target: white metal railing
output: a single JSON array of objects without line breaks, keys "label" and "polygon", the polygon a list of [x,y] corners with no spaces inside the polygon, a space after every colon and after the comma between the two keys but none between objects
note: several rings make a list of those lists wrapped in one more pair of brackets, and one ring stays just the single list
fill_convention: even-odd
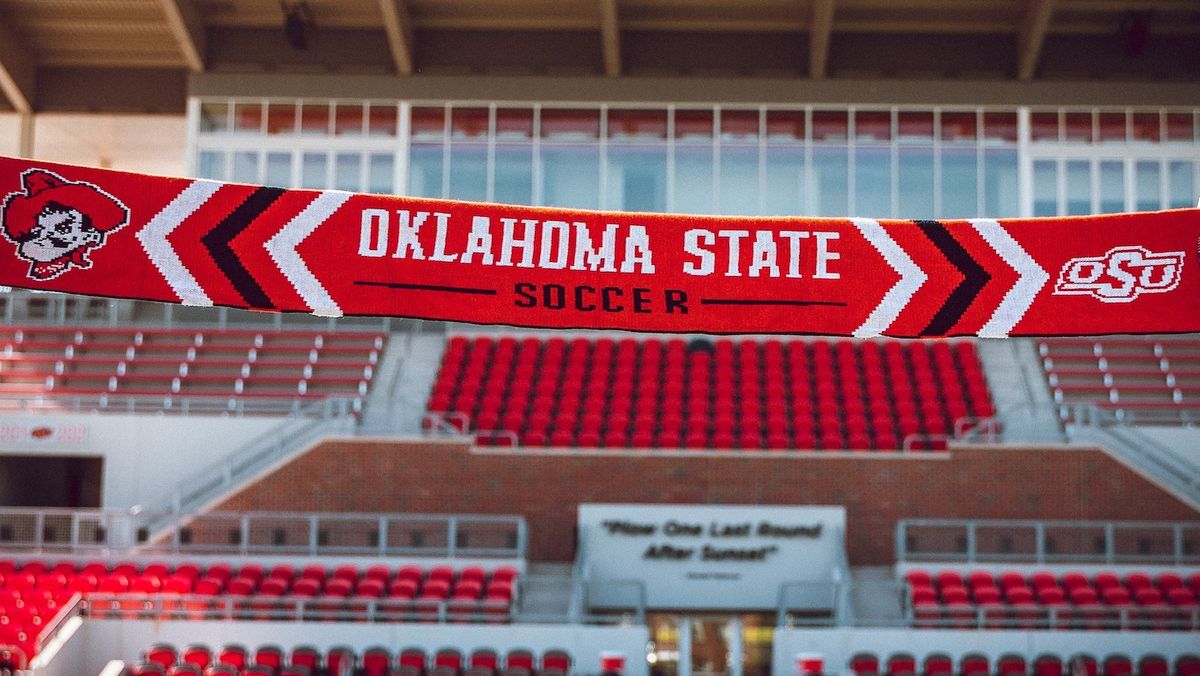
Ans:
[{"label": "white metal railing", "polygon": [[907,519],[897,522],[895,534],[896,558],[898,562],[929,561],[966,563],[1011,562],[1044,564],[1065,562],[1111,564],[1133,563],[1171,565],[1195,565],[1200,563],[1200,523],[986,520]]},{"label": "white metal railing", "polygon": [[411,556],[454,558],[524,558],[528,540],[524,517],[500,515],[359,514],[250,512],[171,515],[171,526],[160,533],[151,528],[162,515],[94,510],[81,511],[0,507],[0,551],[11,554],[69,554],[124,553],[128,555],[220,555],[355,556],[378,557]]},{"label": "white metal railing", "polygon": [[507,623],[512,621],[514,602],[500,600],[422,599],[316,596],[312,597],[255,595],[241,596],[224,595],[220,596],[128,593],[116,594],[92,592],[83,600],[84,614],[91,619],[143,619],[161,621],[178,620],[324,622],[460,622]]},{"label": "white metal railing", "polygon": [[100,410],[106,413],[188,415],[218,415],[239,417],[257,415],[286,415],[299,416],[314,406],[341,406],[340,402],[346,402],[351,411],[359,412],[363,406],[362,398],[258,398],[241,395],[226,397],[166,395],[162,396],[135,396],[112,393],[89,395],[62,395],[48,393],[35,396],[0,394],[0,412],[37,413],[87,413]]},{"label": "white metal railing", "polygon": [[906,593],[905,616],[908,626],[922,628],[963,629],[1015,629],[1028,631],[1035,630],[1183,631],[1200,632],[1200,609],[1183,607],[1133,606],[1045,606],[1041,605],[1015,606],[1000,605],[994,606],[964,604],[960,606],[932,605],[914,607],[910,595]]}]

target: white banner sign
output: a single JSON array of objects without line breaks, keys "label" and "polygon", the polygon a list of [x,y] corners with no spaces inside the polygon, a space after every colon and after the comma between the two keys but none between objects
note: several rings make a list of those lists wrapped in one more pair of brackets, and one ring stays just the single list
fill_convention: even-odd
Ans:
[{"label": "white banner sign", "polygon": [[819,589],[831,581],[842,545],[846,511],[841,507],[782,507],[687,505],[632,505],[586,504],[579,507],[580,554],[585,558],[594,604],[604,604],[606,594],[617,594],[620,588],[636,584],[644,585],[647,605],[652,608],[707,609],[738,609],[773,608],[778,605],[781,586],[788,582]]}]

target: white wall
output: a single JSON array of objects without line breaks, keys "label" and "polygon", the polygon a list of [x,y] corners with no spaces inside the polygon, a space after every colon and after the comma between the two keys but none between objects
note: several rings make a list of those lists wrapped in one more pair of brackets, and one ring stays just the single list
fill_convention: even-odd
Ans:
[{"label": "white wall", "polygon": [[1193,468],[1200,475],[1200,429],[1176,426],[1168,427],[1156,427],[1139,425],[1136,430],[1150,437],[1156,442],[1170,450],[1179,461]]},{"label": "white wall", "polygon": [[346,645],[360,653],[370,646],[384,646],[394,654],[404,647],[423,647],[428,654],[442,647],[456,647],[467,655],[476,648],[491,648],[502,654],[512,648],[526,648],[539,655],[548,648],[566,649],[574,659],[573,670],[582,673],[599,673],[601,652],[617,652],[626,654],[626,676],[647,676],[645,653],[650,634],[645,626],[605,626],[526,624],[499,626],[475,625],[244,622],[96,620],[88,619],[74,639],[82,641],[89,660],[81,674],[96,674],[109,659],[136,660],[147,647],[156,642],[170,643],[178,649],[193,643],[204,643],[214,650],[226,643],[237,643],[251,649],[264,644],[276,644],[287,650],[299,645],[313,645],[324,652],[332,647]]},{"label": "white wall", "polygon": [[[186,173],[186,118],[182,115],[63,113],[40,113],[34,116],[33,157],[49,161],[181,177]],[[14,113],[0,113],[0,155],[15,156],[19,148],[20,135],[19,116]]]},{"label": "white wall", "polygon": [[[85,414],[30,414],[0,414],[0,454],[13,454],[103,457],[102,507],[109,509],[126,509],[136,505],[151,505],[168,496],[177,482],[186,480],[280,423],[283,417],[227,417]],[[20,431],[44,427],[55,432],[40,440]]]},{"label": "white wall", "polygon": [[1042,653],[1057,654],[1065,659],[1080,653],[1087,653],[1101,660],[1112,654],[1124,655],[1135,661],[1146,654],[1160,654],[1173,661],[1178,654],[1199,652],[1200,644],[1195,633],[1184,632],[1010,631],[947,631],[923,629],[793,629],[776,631],[774,647],[774,675],[785,676],[796,674],[795,657],[797,653],[813,653],[823,655],[826,674],[849,674],[848,661],[854,655],[861,652],[875,654],[882,664],[890,655],[900,652],[910,653],[918,658],[918,666],[923,656],[934,652],[948,654],[957,663],[966,653],[981,653],[987,656],[994,667],[997,658],[1004,654],[1013,653],[1024,656],[1029,664]]}]

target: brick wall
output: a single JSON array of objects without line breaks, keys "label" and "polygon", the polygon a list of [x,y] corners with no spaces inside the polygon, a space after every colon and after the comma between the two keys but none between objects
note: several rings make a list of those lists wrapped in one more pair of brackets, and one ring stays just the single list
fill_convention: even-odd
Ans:
[{"label": "brick wall", "polygon": [[1070,448],[969,447],[926,457],[823,456],[818,453],[780,457],[723,454],[683,457],[648,454],[541,455],[474,453],[464,444],[365,440],[330,440],[224,502],[217,510],[480,513],[521,514],[529,521],[531,560],[571,560],[577,505],[583,502],[844,505],[848,511],[847,547],[851,565],[890,565],[894,554],[894,526],[901,518],[936,518],[1200,521],[1200,515],[1099,450]]}]

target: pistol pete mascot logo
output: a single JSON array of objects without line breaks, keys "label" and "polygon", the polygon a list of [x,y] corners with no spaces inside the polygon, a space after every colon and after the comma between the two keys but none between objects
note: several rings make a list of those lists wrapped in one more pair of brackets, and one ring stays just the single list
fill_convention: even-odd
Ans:
[{"label": "pistol pete mascot logo", "polygon": [[29,169],[22,174],[23,192],[9,193],[0,206],[0,222],[5,237],[17,246],[16,256],[31,263],[27,277],[39,281],[53,279],[75,267],[86,269],[92,267],[89,252],[104,245],[108,234],[126,225],[130,216],[128,208],[110,194],[89,183],[69,181],[54,173],[38,169]]}]

